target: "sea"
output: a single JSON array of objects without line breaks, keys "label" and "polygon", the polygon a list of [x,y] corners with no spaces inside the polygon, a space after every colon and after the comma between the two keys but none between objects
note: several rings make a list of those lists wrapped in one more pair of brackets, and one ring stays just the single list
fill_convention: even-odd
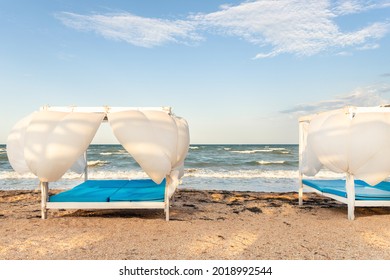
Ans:
[{"label": "sea", "polygon": [[[298,179],[299,175],[298,170],[299,159],[298,154],[298,145],[260,145],[191,145],[185,161],[185,174],[182,179],[179,188],[202,190],[254,191],[263,192],[289,192],[298,190],[299,183]],[[149,178],[121,145],[91,145],[87,151],[88,169],[88,179],[130,179]],[[20,175],[14,172],[8,161],[5,145],[0,145],[0,190],[34,190],[38,188],[39,182],[35,175],[31,174]],[[84,181],[83,175],[68,171],[59,181],[50,183],[50,188],[63,189],[69,189]],[[335,176],[324,172],[320,176],[329,177]]]}]

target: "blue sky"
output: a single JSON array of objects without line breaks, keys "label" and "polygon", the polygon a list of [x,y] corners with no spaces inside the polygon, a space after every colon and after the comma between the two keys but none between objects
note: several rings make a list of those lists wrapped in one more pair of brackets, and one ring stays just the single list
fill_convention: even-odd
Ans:
[{"label": "blue sky", "polygon": [[[0,92],[2,108],[1,112],[0,143],[5,143],[8,133],[16,121],[43,105],[64,106],[172,106],[176,114],[185,118],[190,123],[191,143],[298,143],[298,116],[349,105],[360,106],[374,106],[390,102],[390,1],[354,0],[344,1],[262,0],[256,1],[156,0],[130,1],[18,0],[12,1],[0,0]],[[94,142],[110,142],[113,138],[108,127],[102,127]]]}]

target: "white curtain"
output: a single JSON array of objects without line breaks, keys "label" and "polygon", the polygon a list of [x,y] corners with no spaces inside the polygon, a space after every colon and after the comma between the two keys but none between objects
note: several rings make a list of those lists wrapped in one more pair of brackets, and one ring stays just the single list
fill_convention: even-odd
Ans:
[{"label": "white curtain", "polygon": [[309,122],[301,122],[300,125],[301,135],[299,136],[303,138],[300,141],[301,159],[299,168],[300,168],[301,173],[306,175],[309,176],[313,176],[315,175],[321,170],[322,166],[321,162],[318,159],[316,155],[312,150],[311,145],[308,145],[307,142],[309,126]]},{"label": "white curtain", "polygon": [[[34,113],[28,120],[28,117],[22,120],[24,124],[18,123],[13,129],[7,142],[7,151],[9,158],[11,164],[17,172],[26,171],[25,167],[27,166],[29,171],[36,175],[43,182],[49,182],[56,181],[61,178],[66,171],[81,157],[88,147],[94,136],[104,116],[104,113],[52,112],[54,111],[41,111]],[[19,134],[19,141],[14,139]],[[21,145],[15,145],[18,141]],[[20,164],[23,161],[25,165]],[[15,149],[19,149],[17,153]]]},{"label": "white curtain", "polygon": [[158,111],[148,111],[130,110],[128,111],[116,112],[108,114],[108,119],[115,136],[123,147],[130,153],[135,160],[154,182],[159,184],[171,172],[172,168],[177,162],[178,129],[175,121],[171,116],[164,112]]},{"label": "white curtain", "polygon": [[311,120],[308,133],[307,144],[318,159],[325,167],[335,172],[353,174],[355,178],[363,180],[369,184],[374,185],[386,179],[390,174],[390,114],[381,112],[346,112],[346,110],[336,110],[327,113],[318,115]]},{"label": "white curtain", "polygon": [[30,170],[26,162],[24,155],[25,136],[26,130],[33,117],[35,113],[33,113],[23,118],[15,124],[7,138],[7,143],[6,147],[8,159],[10,164],[15,171],[20,174],[24,174],[30,172]]},{"label": "white curtain", "polygon": [[[84,155],[106,113],[59,112],[55,111],[39,111],[24,118],[15,125],[8,138],[7,149],[9,160],[14,170],[20,173],[33,172],[42,182],[51,182],[60,179],[68,169],[80,173],[84,171],[86,160]],[[184,119],[170,115],[163,111],[143,110],[129,110],[110,113],[107,116],[114,133],[119,142],[131,155],[154,182],[161,183],[166,177],[170,196],[179,184],[179,179],[184,175],[184,160],[187,155],[190,141],[188,124]]]}]

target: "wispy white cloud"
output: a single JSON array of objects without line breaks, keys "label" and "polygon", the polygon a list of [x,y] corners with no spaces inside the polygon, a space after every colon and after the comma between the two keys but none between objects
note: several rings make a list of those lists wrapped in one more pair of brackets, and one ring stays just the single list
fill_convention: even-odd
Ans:
[{"label": "wispy white cloud", "polygon": [[390,84],[384,84],[358,88],[349,93],[335,98],[330,100],[325,100],[318,102],[314,103],[302,104],[294,106],[291,108],[281,111],[281,113],[296,114],[300,115],[336,109],[346,106],[377,106],[387,104],[389,104],[390,100]]},{"label": "wispy white cloud", "polygon": [[323,0],[312,1],[302,0],[276,0],[272,1],[262,0],[244,1],[238,5],[221,5],[217,12],[192,14],[182,19],[173,20],[141,17],[128,13],[98,15],[83,15],[65,12],[57,14],[57,18],[71,28],[84,31],[93,31],[106,38],[124,41],[137,46],[146,47],[152,47],[172,42],[177,43],[191,43],[204,40],[208,32],[225,36],[234,36],[265,49],[270,51],[257,53],[253,58],[264,58],[273,57],[283,53],[287,53],[302,56],[309,56],[325,51],[331,51],[336,54],[349,52],[353,49],[365,50],[379,47],[378,40],[384,37],[390,30],[390,21],[374,22],[369,24],[361,23],[364,27],[351,32],[343,32],[336,22],[337,18],[348,14],[359,13],[374,9],[384,9],[390,7],[389,1],[354,0],[339,1]]},{"label": "wispy white cloud", "polygon": [[374,9],[378,9],[390,7],[390,2],[387,0],[337,0],[332,10],[335,14],[339,15],[343,15],[359,13],[367,11]]},{"label": "wispy white cloud", "polygon": [[164,44],[170,42],[184,42],[197,41],[203,38],[195,33],[195,26],[191,21],[181,20],[169,20],[141,17],[128,13],[97,15],[82,15],[66,12],[62,12],[55,15],[67,26],[82,31],[92,31],[106,38],[120,41],[124,41],[131,44],[142,47],[152,47]]},{"label": "wispy white cloud", "polygon": [[309,56],[330,49],[341,49],[349,47],[365,47],[374,45],[375,40],[383,38],[390,29],[390,24],[386,22],[373,23],[353,32],[343,33],[335,21],[336,15],[332,10],[331,2],[327,0],[310,1],[300,0],[293,1],[287,0],[280,0],[276,1],[259,1],[245,2],[237,6],[231,6],[217,12],[197,15],[192,18],[206,28],[215,32],[239,37],[259,46],[272,46],[272,51],[266,53],[262,52],[256,55],[255,58],[263,58],[272,57],[282,53],[290,53],[302,56]]}]

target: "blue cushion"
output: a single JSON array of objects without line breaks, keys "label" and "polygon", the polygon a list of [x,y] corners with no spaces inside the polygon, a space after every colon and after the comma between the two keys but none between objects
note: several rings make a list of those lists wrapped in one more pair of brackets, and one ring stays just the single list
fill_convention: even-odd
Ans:
[{"label": "blue cushion", "polygon": [[130,180],[126,185],[122,187],[116,192],[110,196],[109,200],[112,201],[164,201],[165,191],[165,180],[159,184],[154,183],[152,180]]},{"label": "blue cushion", "polygon": [[[355,200],[390,200],[390,182],[382,182],[374,186],[371,186],[365,182],[360,180],[355,180]],[[322,192],[336,195],[342,197],[347,197],[345,186],[345,180],[310,180],[304,179],[303,182],[306,185],[314,188]]]},{"label": "blue cushion", "polygon": [[141,180],[88,180],[71,189],[52,196],[49,198],[49,202],[99,202],[122,201],[164,201],[165,187],[165,179],[161,184],[157,184],[149,179],[145,179]]}]

